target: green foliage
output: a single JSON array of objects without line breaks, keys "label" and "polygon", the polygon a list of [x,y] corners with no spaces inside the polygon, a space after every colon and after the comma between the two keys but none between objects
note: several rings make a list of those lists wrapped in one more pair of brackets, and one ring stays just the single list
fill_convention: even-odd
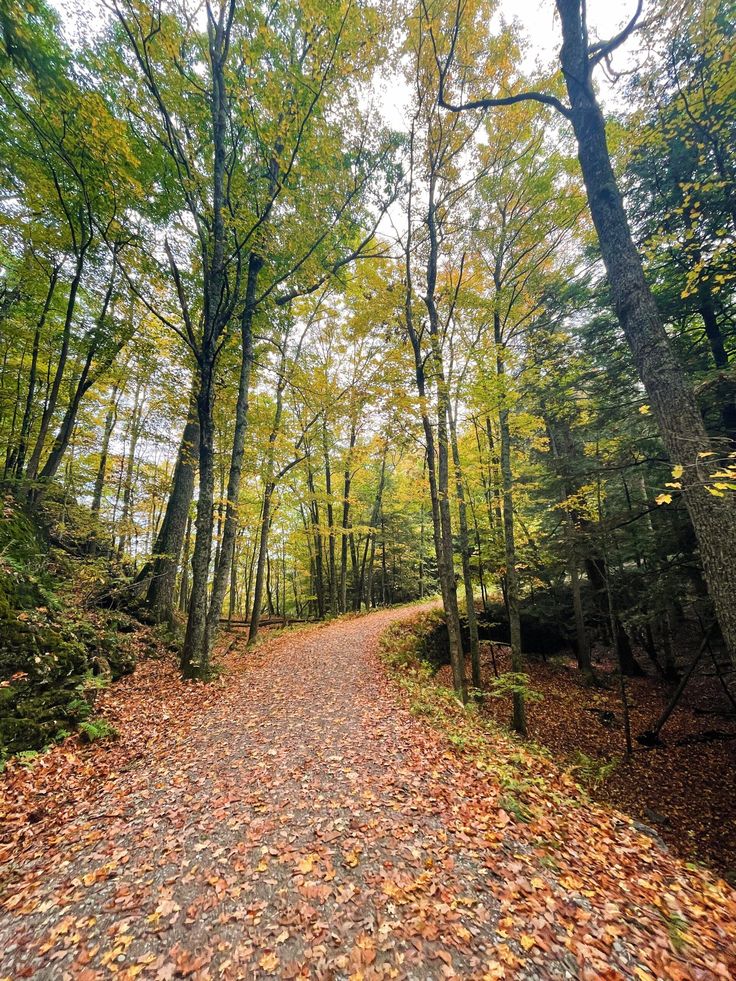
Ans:
[{"label": "green foliage", "polygon": [[499,798],[499,804],[507,813],[511,814],[523,823],[530,823],[533,819],[533,815],[529,809],[512,794],[506,793]]},{"label": "green foliage", "polygon": [[[462,706],[453,690],[439,685],[433,679],[433,672],[420,659],[428,637],[435,631],[440,617],[436,611],[420,614],[412,620],[392,624],[382,635],[379,642],[381,657],[396,681],[407,693],[411,714],[422,718],[445,735],[450,746],[480,771],[488,774],[501,786],[502,794],[498,804],[523,823],[532,820],[535,814],[535,800],[542,787],[554,800],[555,794],[544,774],[544,766],[550,755],[545,750],[526,741],[520,745],[511,734],[483,716],[475,706]],[[499,743],[503,744],[499,753]]]},{"label": "green foliage", "polygon": [[596,789],[603,785],[615,771],[620,762],[620,757],[615,757],[609,760],[593,758],[581,751],[577,751],[574,755],[572,762],[569,768],[571,773],[583,784]]},{"label": "green foliage", "polygon": [[126,624],[122,614],[97,618],[78,606],[70,592],[84,583],[84,561],[61,551],[53,561],[45,539],[47,532],[9,496],[3,503],[5,520],[0,523],[0,566],[4,573],[0,581],[0,751],[5,755],[31,750],[36,751],[63,737],[89,717],[94,694],[109,681],[133,670],[134,658],[125,639],[115,628]]},{"label": "green foliage", "polygon": [[492,698],[505,698],[515,695],[520,695],[530,702],[543,700],[543,695],[530,687],[530,679],[528,674],[521,672],[505,672],[490,681],[488,692]]},{"label": "green foliage", "polygon": [[90,743],[108,739],[112,740],[118,738],[119,734],[115,727],[104,719],[100,718],[82,722],[79,727],[82,740]]}]

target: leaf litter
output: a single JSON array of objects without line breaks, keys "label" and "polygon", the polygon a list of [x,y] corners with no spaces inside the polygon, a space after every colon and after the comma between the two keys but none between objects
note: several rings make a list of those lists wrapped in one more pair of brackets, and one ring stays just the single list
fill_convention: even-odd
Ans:
[{"label": "leaf litter", "polygon": [[[226,654],[221,681],[208,686],[180,682],[172,660],[149,661],[101,696],[98,707],[121,733],[118,742],[85,746],[71,740],[43,755],[31,769],[12,764],[2,779],[0,977],[72,979],[278,978],[437,978],[726,979],[736,974],[736,896],[727,884],[664,853],[623,815],[588,801],[564,773],[502,734],[488,737],[501,769],[479,768],[440,731],[412,714],[406,698],[377,658],[379,637],[392,622],[416,615],[410,609],[386,611],[272,638],[252,651],[237,647]],[[524,774],[523,807],[508,786],[506,761]]]}]

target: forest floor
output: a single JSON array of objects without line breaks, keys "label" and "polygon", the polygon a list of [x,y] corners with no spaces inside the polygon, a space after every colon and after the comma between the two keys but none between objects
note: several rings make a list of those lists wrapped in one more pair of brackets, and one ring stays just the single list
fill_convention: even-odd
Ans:
[{"label": "forest floor", "polygon": [[[709,873],[686,867],[618,812],[591,803],[558,768],[501,733],[487,735],[499,768],[482,768],[460,745],[416,714],[416,706],[387,674],[378,657],[379,636],[392,622],[415,616],[411,607],[284,633],[247,652],[240,643],[226,655],[221,681],[209,686],[181,683],[171,660],[150,660],[102,694],[98,708],[121,732],[117,742],[84,746],[71,739],[41,756],[30,770],[13,763],[2,779],[3,891],[0,900],[0,977],[89,980],[109,978],[354,978],[441,978],[726,979],[736,972],[736,893]],[[510,804],[513,774],[525,783],[524,807]]]},{"label": "forest floor", "polygon": [[[627,761],[618,676],[611,658],[600,655],[594,664],[600,687],[586,687],[572,657],[527,660],[531,688],[543,698],[527,704],[528,736],[551,751],[560,765],[570,765],[595,799],[616,806],[651,826],[681,858],[703,862],[736,885],[736,723],[731,706],[714,676],[699,674],[692,679],[661,734],[661,746],[646,749],[635,737],[652,727],[670,700],[671,689],[653,676],[626,679],[634,752]],[[506,700],[488,698],[483,711],[499,723],[508,725],[510,712]],[[492,684],[493,674],[489,645],[482,643],[484,688]],[[511,670],[507,647],[494,644],[498,670]],[[450,684],[450,668],[442,668],[436,680]]]}]

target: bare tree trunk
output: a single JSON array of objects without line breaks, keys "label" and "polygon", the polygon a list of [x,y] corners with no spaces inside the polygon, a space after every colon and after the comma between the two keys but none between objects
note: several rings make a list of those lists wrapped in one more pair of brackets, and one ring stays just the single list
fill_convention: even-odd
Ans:
[{"label": "bare tree trunk", "polygon": [[127,461],[122,486],[123,505],[120,518],[120,533],[118,547],[118,557],[122,559],[126,545],[130,539],[130,530],[128,526],[132,509],[133,489],[133,473],[138,442],[142,427],[141,381],[137,382],[135,393],[134,402],[129,428],[130,438]]},{"label": "bare tree trunk", "polygon": [[210,672],[209,653],[206,643],[207,608],[207,592],[214,526],[214,422],[213,417],[214,395],[214,351],[210,351],[203,359],[197,403],[200,436],[199,445],[199,493],[196,516],[196,533],[192,564],[192,585],[185,638],[181,659],[182,671],[186,678],[207,678]]},{"label": "bare tree trunk", "polygon": [[42,415],[38,434],[28,464],[25,477],[30,481],[35,481],[44,445],[56,406],[67,360],[72,323],[75,309],[77,296],[85,261],[86,248],[78,254],[74,275],[71,282],[67,304],[62,337],[62,343],[55,373]]},{"label": "bare tree trunk", "polygon": [[[524,671],[519,603],[519,591],[515,539],[515,528],[513,504],[513,476],[511,462],[511,441],[509,423],[509,410],[506,404],[506,392],[501,392],[499,414],[500,460],[503,495],[503,521],[506,569],[505,576],[505,596],[509,618],[512,671],[521,675]],[[522,692],[518,691],[513,693],[513,728],[522,735],[527,733],[525,700]],[[496,350],[496,367],[498,376],[502,379],[506,372],[500,317],[494,310],[494,338]],[[497,280],[496,289],[500,289]]]},{"label": "bare tree trunk", "polygon": [[[442,364],[439,318],[435,301],[435,293],[439,247],[437,234],[435,193],[436,175],[434,169],[430,176],[429,199],[427,209],[427,225],[430,237],[430,246],[426,269],[427,287],[424,299],[430,322],[431,351],[437,387],[437,445],[428,412],[424,355],[419,334],[414,324],[414,296],[412,272],[412,222],[411,205],[412,187],[410,182],[408,226],[405,245],[405,323],[414,354],[415,374],[425,437],[435,551],[443,603],[447,623],[454,689],[464,703],[467,699],[467,692],[454,571],[452,533],[450,510],[447,423],[447,393]],[[413,183],[414,147],[414,131],[412,126],[411,138],[410,179]]]},{"label": "bare tree trunk", "polygon": [[[163,521],[154,545],[149,584],[146,597],[148,608],[155,621],[159,623],[173,623],[176,576],[185,535],[191,533],[190,507],[193,498],[199,448],[199,425],[196,394],[193,388],[190,398],[189,411],[179,448],[169,497]],[[182,584],[188,593],[189,559],[189,545],[187,547],[182,570]]]},{"label": "bare tree trunk", "polygon": [[117,420],[118,385],[114,385],[104,423],[99,463],[95,480],[91,508],[93,515],[99,515],[105,481],[110,440]]},{"label": "bare tree trunk", "polygon": [[340,585],[340,611],[344,613],[347,609],[347,570],[350,503],[350,494],[352,479],[352,456],[355,446],[357,430],[355,421],[351,421],[349,449],[346,459],[343,478],[343,500],[341,534]]},{"label": "bare tree trunk", "polygon": [[228,480],[225,519],[218,560],[216,564],[208,615],[206,643],[210,650],[217,632],[230,570],[237,530],[237,511],[248,422],[250,381],[252,366],[252,325],[255,312],[256,292],[258,277],[263,264],[261,258],[251,252],[248,267],[248,276],[244,309],[241,319],[241,362],[235,418],[235,428]]},{"label": "bare tree trunk", "polygon": [[207,21],[209,60],[211,69],[210,120],[212,139],[212,192],[209,240],[203,249],[206,269],[203,285],[202,342],[197,353],[199,376],[197,403],[200,430],[199,453],[199,495],[197,503],[196,535],[192,565],[192,590],[185,638],[181,656],[181,669],[186,677],[207,679],[210,675],[210,643],[212,634],[208,627],[208,583],[211,560],[214,518],[214,418],[216,371],[221,336],[228,323],[228,295],[231,287],[226,272],[226,147],[228,116],[225,68],[230,48],[230,33],[235,7],[234,0],[221,4],[217,18],[211,7],[207,6]]},{"label": "bare tree trunk", "polygon": [[[503,518],[506,566],[506,599],[509,617],[512,671],[523,674],[524,668],[521,637],[518,579],[516,560],[515,538],[513,508],[513,479],[510,455],[510,435],[508,423],[508,409],[502,408],[499,429],[501,448],[501,464],[503,487]],[[522,735],[526,735],[526,714],[523,693],[515,692],[513,696],[513,728]]]},{"label": "bare tree trunk", "polygon": [[328,527],[329,598],[331,616],[335,616],[338,612],[337,603],[337,585],[336,562],[334,517],[332,494],[332,482],[331,469],[327,436],[327,427],[326,418],[323,417],[322,435],[323,439],[323,452],[325,475],[326,501],[326,508]]},{"label": "bare tree trunk", "polygon": [[236,610],[237,592],[237,564],[236,562],[237,534],[233,542],[230,566],[230,581],[228,611],[228,625],[231,625]]},{"label": "bare tree trunk", "polygon": [[273,421],[270,433],[266,457],[264,492],[262,504],[257,564],[255,577],[254,596],[249,628],[248,644],[254,643],[258,633],[263,596],[265,567],[268,550],[268,543],[271,521],[271,504],[276,485],[275,476],[275,453],[276,441],[280,432],[283,409],[283,394],[286,381],[286,360],[284,352],[281,361],[279,375],[276,388],[276,402]]},{"label": "bare tree trunk", "polygon": [[188,514],[186,524],[186,530],[183,549],[181,579],[179,593],[179,610],[183,613],[187,612],[189,600],[189,581],[191,546],[192,519]]},{"label": "bare tree trunk", "polygon": [[40,475],[42,481],[51,480],[56,474],[73,432],[82,398],[104,371],[108,369],[124,344],[122,339],[105,357],[94,373],[91,369],[99,348],[101,335],[104,329],[108,311],[112,307],[116,268],[114,262],[110,279],[96,324],[89,335],[88,346],[84,365],[73,394],[65,412],[62,423],[53,443],[48,457]]},{"label": "bare tree trunk", "polygon": [[312,530],[314,537],[314,591],[316,598],[317,617],[324,620],[325,612],[323,566],[323,546],[320,525],[320,516],[314,480],[314,474],[311,464],[311,457],[308,452],[306,457],[308,490],[310,497],[310,513]]},{"label": "bare tree trunk", "polygon": [[32,350],[32,355],[26,399],[19,437],[18,450],[15,465],[15,472],[18,479],[22,478],[31,426],[37,374],[37,367],[41,336],[57,284],[60,270],[59,266],[55,265],[52,270],[49,286],[42,311],[35,328]]},{"label": "bare tree trunk", "polygon": [[[576,651],[578,666],[586,681],[590,683],[594,678],[583,608],[580,583],[580,557],[578,551],[578,533],[576,525],[576,515],[568,502],[575,490],[571,482],[568,464],[570,455],[574,452],[574,443],[571,431],[566,422],[558,424],[548,418],[546,422],[551,451],[559,469],[562,482],[560,499],[565,515],[568,556],[568,569],[570,577],[576,630]],[[558,425],[561,431],[560,442],[562,446],[558,445],[557,431]]]},{"label": "bare tree trunk", "polygon": [[257,637],[259,629],[265,579],[266,565],[271,517],[271,502],[274,489],[273,474],[267,475],[262,504],[258,556],[255,577],[254,595],[249,627],[248,644],[254,643]]},{"label": "bare tree trunk", "polygon": [[453,462],[455,468],[456,490],[458,505],[462,566],[470,641],[472,684],[475,689],[480,689],[482,685],[478,630],[470,561],[470,546],[463,478],[457,438],[456,420],[449,406],[448,414]]}]

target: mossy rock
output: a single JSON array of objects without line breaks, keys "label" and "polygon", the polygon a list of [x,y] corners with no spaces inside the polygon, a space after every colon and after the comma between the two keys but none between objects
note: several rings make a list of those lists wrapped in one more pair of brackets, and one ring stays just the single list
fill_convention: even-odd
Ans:
[{"label": "mossy rock", "polygon": [[31,621],[21,621],[16,619],[0,619],[0,677],[9,677],[19,672],[25,672],[31,680],[39,684],[50,684],[75,675],[82,675],[88,667],[88,655],[83,645],[77,641],[65,638],[61,632],[46,625],[37,625]]},{"label": "mossy rock", "polygon": [[[101,626],[94,615],[72,604],[63,610],[63,598],[70,582],[86,570],[63,544],[68,528],[55,537],[51,526],[41,527],[52,511],[30,515],[9,496],[1,500],[0,535],[0,756],[41,748],[89,718],[93,700],[89,678],[100,672],[96,666],[104,662],[106,678],[113,680],[131,672],[135,665],[133,633],[138,627],[126,614],[113,615]],[[48,546],[54,539],[60,547]]]},{"label": "mossy rock", "polygon": [[46,727],[28,718],[9,717],[11,718],[0,718],[0,749],[9,754],[17,753],[30,749],[41,749],[49,742],[49,735]]}]

